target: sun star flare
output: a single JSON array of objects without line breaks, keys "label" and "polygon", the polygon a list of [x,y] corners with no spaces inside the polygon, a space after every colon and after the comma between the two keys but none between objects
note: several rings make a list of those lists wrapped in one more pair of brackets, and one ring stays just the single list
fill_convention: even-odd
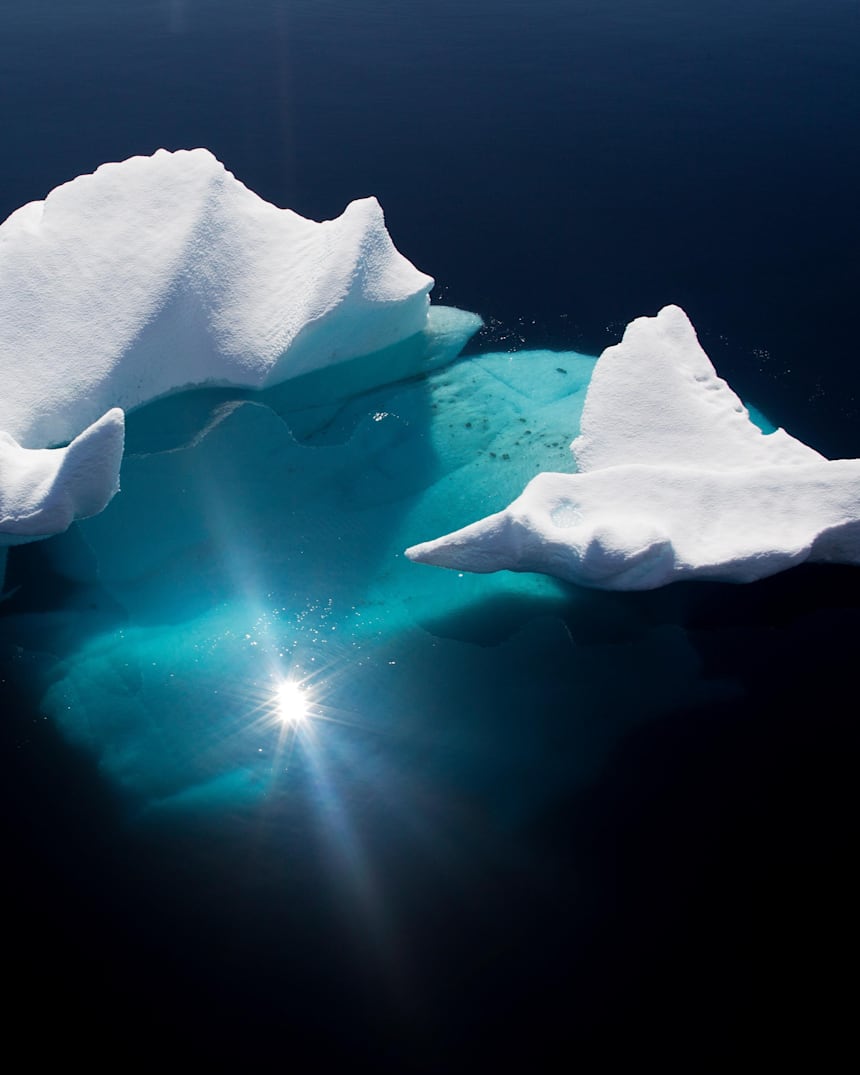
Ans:
[{"label": "sun star flare", "polygon": [[275,699],[276,714],[281,723],[295,727],[302,725],[307,721],[309,714],[309,709],[304,690],[299,684],[288,680],[280,684],[276,690]]}]

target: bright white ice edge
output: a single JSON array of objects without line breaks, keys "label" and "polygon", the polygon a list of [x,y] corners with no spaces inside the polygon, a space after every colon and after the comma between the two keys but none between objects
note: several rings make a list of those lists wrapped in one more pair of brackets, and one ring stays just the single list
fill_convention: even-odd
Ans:
[{"label": "bright white ice edge", "polygon": [[[433,280],[397,252],[386,230],[381,208],[373,197],[354,201],[337,220],[316,223],[262,201],[204,149],[197,149],[110,163],[53,190],[44,201],[26,204],[0,226],[0,506],[0,547],[63,531],[73,520],[102,510],[117,488],[123,436],[123,412],[183,387],[205,384],[263,388],[323,367],[382,350],[424,330]],[[69,448],[53,453],[44,449],[71,441]]]},{"label": "bright white ice edge", "polygon": [[683,310],[670,305],[653,318],[642,317],[629,324],[621,343],[604,351],[595,368],[584,406],[580,434],[571,446],[579,473],[540,473],[506,509],[438,539],[408,548],[409,559],[464,571],[487,572],[502,570],[541,572],[582,585],[615,590],[648,590],[679,579],[694,577],[748,583],[805,561],[860,563],[860,460],[829,461],[782,430],[765,435],[755,426],[735,393],[716,374]]}]

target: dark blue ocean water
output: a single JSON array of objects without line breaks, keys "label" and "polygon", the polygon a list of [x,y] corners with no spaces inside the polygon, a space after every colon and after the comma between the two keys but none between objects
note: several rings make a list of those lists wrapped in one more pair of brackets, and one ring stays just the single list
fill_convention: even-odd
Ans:
[{"label": "dark blue ocean water", "polygon": [[[70,745],[57,715],[66,690],[88,690],[87,669],[126,620],[146,646],[193,647],[230,594],[213,581],[212,608],[147,605],[60,578],[50,554],[36,545],[11,561],[2,672],[9,974],[18,996],[13,1023],[49,1022],[58,1049],[105,1060],[109,1027],[137,1054],[289,1062],[310,1045],[321,1067],[358,1056],[394,1070],[488,1069],[499,1055],[533,1064],[560,1046],[570,1066],[593,1049],[683,1055],[688,1069],[718,1053],[782,1057],[847,1041],[851,1001],[843,976],[856,954],[851,859],[857,836],[855,672],[860,586],[853,570],[803,569],[753,586],[681,585],[656,594],[614,595],[491,583],[431,616],[419,582],[384,659],[367,641],[366,663],[335,688],[365,714],[328,743],[324,773],[301,753],[271,807],[246,812],[225,788],[225,805],[146,825],[134,820],[128,792],[83,744]],[[486,323],[471,352],[545,347],[597,354],[631,318],[675,301],[686,308],[716,366],[742,396],[828,455],[860,455],[855,355],[860,7],[850,0],[713,2],[310,2],[1,0],[0,217],[101,162],[166,148],[206,145],[253,191],[314,218],[333,217],[354,197],[377,194],[398,248],[437,280],[436,300],[481,313]],[[314,631],[328,630],[352,598],[350,570],[325,567],[326,530],[312,570],[320,602],[304,612]],[[120,643],[105,688],[120,725],[129,691]],[[160,477],[135,463],[123,485],[147,489],[157,516]],[[381,582],[374,614],[390,626],[396,620]],[[154,740],[126,765],[153,772]],[[239,516],[223,527],[241,557]],[[353,667],[332,642],[327,667]],[[308,598],[300,579],[282,605]],[[416,422],[431,397],[411,401]]]}]

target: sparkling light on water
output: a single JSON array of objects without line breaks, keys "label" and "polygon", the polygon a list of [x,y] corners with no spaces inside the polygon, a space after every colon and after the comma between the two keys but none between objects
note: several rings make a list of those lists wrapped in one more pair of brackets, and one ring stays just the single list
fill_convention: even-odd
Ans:
[{"label": "sparkling light on water", "polygon": [[288,680],[280,684],[275,693],[275,703],[277,716],[281,723],[295,728],[304,724],[309,719],[309,711],[308,704],[304,691],[300,685]]}]

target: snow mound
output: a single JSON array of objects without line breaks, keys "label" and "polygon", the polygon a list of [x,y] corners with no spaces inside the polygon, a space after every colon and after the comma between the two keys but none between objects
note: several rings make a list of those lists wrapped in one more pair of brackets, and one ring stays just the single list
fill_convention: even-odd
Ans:
[{"label": "snow mound", "polygon": [[337,220],[317,223],[263,201],[237,180],[206,149],[194,149],[107,164],[52,191],[43,202],[32,202],[12,214],[0,229],[0,426],[28,448],[65,443],[112,407],[131,408],[182,387],[207,383],[260,388],[327,365],[381,350],[424,329],[433,279],[415,269],[393,246],[376,199],[355,200]]},{"label": "snow mound", "polygon": [[629,326],[621,343],[604,351],[597,363],[584,405],[581,434],[571,446],[581,471],[575,474],[540,473],[508,508],[448,535],[407,549],[411,560],[467,571],[537,571],[583,585],[616,590],[652,589],[677,579],[697,577],[747,583],[807,560],[860,563],[860,460],[829,461],[781,430],[765,435],[754,425],[737,397],[715,373],[685,314],[677,307],[666,307],[654,318],[639,318]]},{"label": "snow mound", "polygon": [[89,427],[63,449],[28,449],[21,447],[9,433],[0,432],[0,546],[20,544],[62,532],[75,520],[92,516],[102,511],[118,489],[118,478],[124,439],[124,416],[122,410],[114,407]]}]

